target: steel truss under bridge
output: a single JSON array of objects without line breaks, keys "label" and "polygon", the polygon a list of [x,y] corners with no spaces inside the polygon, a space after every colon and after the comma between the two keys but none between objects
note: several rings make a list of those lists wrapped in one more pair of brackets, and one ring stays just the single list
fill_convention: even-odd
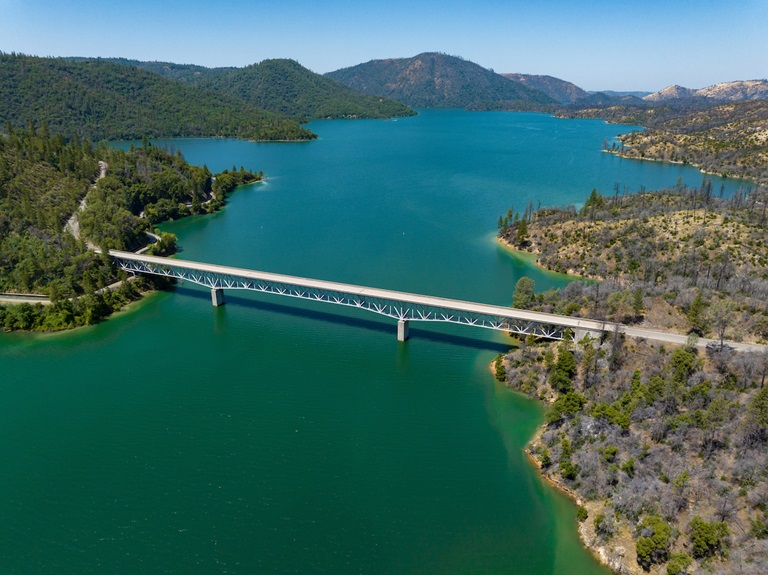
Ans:
[{"label": "steel truss under bridge", "polygon": [[142,273],[184,280],[210,288],[214,306],[223,304],[222,289],[247,290],[339,305],[362,309],[398,320],[398,340],[408,339],[408,321],[444,322],[561,340],[570,332],[577,340],[587,333],[596,335],[611,328],[602,322],[483,304],[312,279],[153,256],[140,255],[112,250],[110,255],[124,271]]}]

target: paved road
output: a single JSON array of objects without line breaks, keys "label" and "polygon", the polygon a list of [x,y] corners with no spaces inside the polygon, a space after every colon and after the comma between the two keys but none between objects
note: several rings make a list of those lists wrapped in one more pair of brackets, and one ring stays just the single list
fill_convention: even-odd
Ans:
[{"label": "paved road", "polygon": [[0,296],[0,303],[17,304],[26,303],[48,305],[51,303],[48,296],[37,294],[25,294],[3,293]]}]

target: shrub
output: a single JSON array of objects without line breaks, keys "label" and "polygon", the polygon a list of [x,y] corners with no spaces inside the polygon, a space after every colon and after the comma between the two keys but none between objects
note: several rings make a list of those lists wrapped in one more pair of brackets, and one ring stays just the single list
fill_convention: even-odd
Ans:
[{"label": "shrub", "polygon": [[722,553],[727,543],[726,538],[730,532],[726,522],[706,522],[700,516],[695,516],[689,524],[690,536],[691,543],[693,547],[694,556],[700,558],[709,557],[717,553]]}]

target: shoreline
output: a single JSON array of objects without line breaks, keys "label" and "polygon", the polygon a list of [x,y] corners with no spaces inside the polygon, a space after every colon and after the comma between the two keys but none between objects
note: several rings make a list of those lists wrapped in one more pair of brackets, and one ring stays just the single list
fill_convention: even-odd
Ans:
[{"label": "shoreline", "polygon": [[622,154],[620,149],[613,150],[609,149],[603,149],[602,152],[610,154],[623,159],[653,162],[683,166],[688,166],[698,170],[701,174],[706,175],[713,176],[728,180],[738,180],[750,183],[755,186],[763,185],[748,177],[735,175],[724,175],[720,173],[706,170],[693,163],[676,160],[671,160],[649,157],[636,157]]},{"label": "shoreline", "polygon": [[[545,472],[540,462],[533,453],[532,446],[542,435],[546,429],[546,422],[542,422],[524,446],[522,451],[525,459],[537,472],[538,477],[547,485],[565,496],[578,507],[588,508],[588,518],[592,517],[596,506],[584,501],[570,488]],[[577,519],[575,524],[579,539],[584,549],[588,551],[599,564],[617,574],[621,573],[628,568],[620,559],[611,559],[609,552],[604,546],[590,544],[587,520],[581,521]],[[507,391],[520,394],[525,397],[546,404],[547,402],[537,397],[528,395],[503,384]],[[488,366],[488,370],[496,383],[504,383],[495,378],[495,370],[498,359],[493,359]],[[624,549],[618,547],[620,557],[623,557]]]},{"label": "shoreline", "polygon": [[[73,332],[82,328],[89,327],[110,319],[117,314],[129,312],[132,305],[145,299],[147,295],[165,290],[159,289],[152,289],[138,292],[138,297],[127,302],[122,306],[106,315],[93,324],[86,324],[58,329],[32,329],[28,330],[18,329],[5,330],[0,325],[0,331],[9,334],[56,334],[68,332]],[[209,199],[204,204],[209,205],[213,199],[219,200],[219,204],[215,205],[213,210],[200,213],[190,213],[183,216],[178,220],[198,216],[212,215],[222,211],[226,205],[226,197],[240,187],[266,183],[266,176],[257,175],[255,180],[234,186],[232,189],[220,190],[221,198],[212,193]],[[30,294],[17,294],[0,294],[0,307],[5,308],[23,304],[49,306],[53,303],[46,294],[31,294],[38,297],[33,301],[22,299]],[[72,234],[76,239],[80,239],[79,227],[76,217],[85,205],[85,196],[78,208],[64,227],[64,231]],[[138,276],[134,275],[123,280],[115,281],[101,288],[97,289],[94,293],[98,295],[118,290],[124,282],[133,283]],[[135,250],[134,253],[139,254],[145,253],[160,237],[152,231],[145,231],[146,236],[153,240]],[[105,177],[108,165],[105,161],[99,161],[100,173],[92,187],[101,179]],[[87,241],[89,252],[97,247]],[[174,219],[170,219],[157,223],[159,226]],[[76,225],[70,225],[73,220]],[[8,295],[7,299],[1,296]],[[21,301],[8,301],[16,299]]]},{"label": "shoreline", "polygon": [[604,281],[604,278],[588,276],[579,274],[570,269],[564,273],[554,270],[552,270],[541,264],[536,253],[519,249],[497,234],[496,239],[497,243],[507,250],[511,252],[514,257],[522,257],[531,260],[539,269],[548,273],[556,274],[561,276],[565,276],[574,280]]}]

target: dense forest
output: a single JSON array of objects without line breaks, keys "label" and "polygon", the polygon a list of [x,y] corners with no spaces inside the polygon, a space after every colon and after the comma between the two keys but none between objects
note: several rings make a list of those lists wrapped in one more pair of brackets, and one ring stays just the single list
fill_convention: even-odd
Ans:
[{"label": "dense forest", "polygon": [[[157,74],[165,78],[247,102],[264,110],[306,122],[313,118],[386,118],[413,115],[413,111],[405,105],[390,99],[361,94],[334,80],[312,72],[295,61],[287,59],[270,59],[242,68],[206,68],[202,66],[161,62],[145,62],[120,58],[109,58],[100,60],[126,66],[131,66]],[[84,58],[70,58],[66,60],[80,62],[89,60]]]},{"label": "dense forest", "polygon": [[45,122],[50,130],[67,138],[77,137],[83,140],[137,139],[143,137],[204,137],[221,136],[260,140],[307,140],[316,137],[293,120],[263,110],[254,105],[229,96],[194,88],[149,72],[100,60],[73,62],[62,59],[34,57],[0,53],[0,124],[10,122],[15,128],[25,127],[30,120],[38,124]]},{"label": "dense forest", "polygon": [[307,121],[311,118],[386,118],[411,115],[415,113],[405,105],[392,99],[360,94],[341,83],[310,71],[295,61],[284,59],[272,59],[240,69],[234,69],[213,75],[201,77],[194,85],[220,93],[237,97],[269,111]]},{"label": "dense forest", "polygon": [[[548,268],[576,273],[603,281],[573,282],[563,289],[537,293],[530,278],[519,279],[513,295],[514,307],[673,329],[690,334],[688,346],[676,348],[612,335],[578,342],[546,343],[530,338],[496,361],[496,376],[511,387],[547,402],[546,425],[530,445],[531,454],[547,475],[580,499],[580,533],[617,572],[759,574],[768,571],[768,360],[768,353],[737,353],[722,341],[728,338],[765,342],[768,338],[768,266],[766,197],[763,191],[745,190],[724,199],[705,177],[700,188],[688,188],[680,181],[675,189],[605,197],[593,190],[582,208],[526,208],[522,215],[511,210],[499,219],[500,237],[508,244],[537,254],[539,263]],[[701,335],[710,335],[721,342],[702,351],[695,344]]]},{"label": "dense forest", "polygon": [[[0,136],[0,292],[45,294],[49,296],[52,305],[0,305],[0,327],[6,330],[56,330],[94,323],[138,296],[151,282],[145,279],[131,283],[125,282],[112,292],[103,288],[124,276],[113,268],[111,261],[89,249],[89,244],[104,248],[133,249],[147,241],[144,233],[155,223],[192,214],[214,211],[223,205],[227,193],[239,185],[259,181],[262,174],[234,168],[213,176],[208,169],[189,165],[180,154],[152,146],[145,140],[143,146],[126,152],[101,145],[97,147],[75,138],[68,142],[59,134],[52,136],[45,125],[37,129],[31,125],[22,131],[7,124],[7,135]],[[81,238],[76,238],[65,225],[70,217],[77,212],[84,197],[86,206],[79,216]],[[161,255],[174,249],[175,238],[164,233],[153,251]],[[97,179],[100,160],[108,165],[106,177]]]}]

